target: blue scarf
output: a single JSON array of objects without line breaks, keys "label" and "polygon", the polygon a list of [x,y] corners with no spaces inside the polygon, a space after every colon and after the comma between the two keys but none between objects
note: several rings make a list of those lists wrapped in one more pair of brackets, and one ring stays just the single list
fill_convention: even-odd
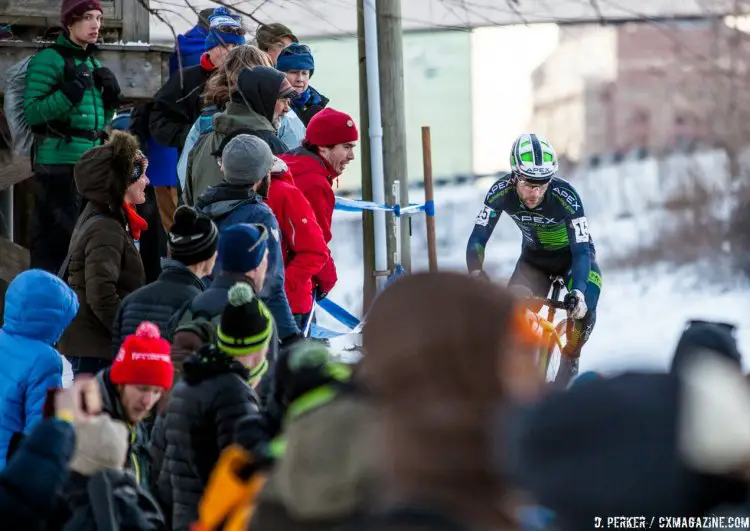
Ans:
[{"label": "blue scarf", "polygon": [[308,88],[292,101],[294,107],[301,108],[305,107],[307,105],[318,105],[321,103],[321,99],[320,95],[309,86]]}]

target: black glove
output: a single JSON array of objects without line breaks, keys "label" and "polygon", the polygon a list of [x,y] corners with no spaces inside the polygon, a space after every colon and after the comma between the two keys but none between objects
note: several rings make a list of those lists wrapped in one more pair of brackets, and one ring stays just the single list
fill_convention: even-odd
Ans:
[{"label": "black glove", "polygon": [[328,292],[325,292],[318,289],[316,289],[315,292],[315,298],[316,302],[320,302],[328,296]]},{"label": "black glove", "polygon": [[115,109],[119,106],[121,93],[120,87],[116,77],[111,70],[105,67],[100,67],[94,70],[93,75],[94,82],[96,87],[101,90],[104,104],[107,109]]},{"label": "black glove", "polygon": [[260,413],[256,413],[239,419],[235,428],[234,438],[235,442],[239,444],[249,451],[256,455],[261,455],[266,452],[262,450],[274,436],[269,431],[264,415]]},{"label": "black glove", "polygon": [[73,105],[77,105],[82,100],[86,90],[90,89],[92,86],[92,76],[90,71],[85,63],[81,63],[75,68],[74,73],[75,77],[71,80],[61,85],[60,90],[70,101]]}]

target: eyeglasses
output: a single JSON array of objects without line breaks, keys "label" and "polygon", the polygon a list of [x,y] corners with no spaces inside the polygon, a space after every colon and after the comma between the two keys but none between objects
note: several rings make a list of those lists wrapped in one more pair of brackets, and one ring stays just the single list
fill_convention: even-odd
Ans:
[{"label": "eyeglasses", "polygon": [[516,174],[515,176],[518,183],[527,189],[533,190],[542,189],[546,188],[549,184],[549,181],[544,182],[540,183],[531,182]]},{"label": "eyeglasses", "polygon": [[245,31],[242,27],[226,24],[228,25],[221,25],[211,28],[221,33],[236,35],[240,36],[245,35]]}]

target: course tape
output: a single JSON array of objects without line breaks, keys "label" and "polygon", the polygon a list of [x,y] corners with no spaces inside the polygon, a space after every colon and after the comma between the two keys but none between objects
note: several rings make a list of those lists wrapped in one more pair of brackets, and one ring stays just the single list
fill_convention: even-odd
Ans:
[{"label": "course tape", "polygon": [[339,305],[327,298],[317,302],[317,307],[324,310],[341,324],[347,327],[350,331],[342,332],[332,331],[314,323],[311,325],[310,337],[317,339],[330,339],[354,333],[361,321]]},{"label": "course tape", "polygon": [[409,205],[403,208],[399,205],[391,206],[380,204],[374,202],[355,199],[350,199],[336,196],[335,209],[337,210],[350,212],[375,211],[393,212],[397,217],[406,216],[411,216],[423,212],[428,216],[434,217],[435,213],[435,208],[434,201],[428,201],[423,204],[410,203]]}]

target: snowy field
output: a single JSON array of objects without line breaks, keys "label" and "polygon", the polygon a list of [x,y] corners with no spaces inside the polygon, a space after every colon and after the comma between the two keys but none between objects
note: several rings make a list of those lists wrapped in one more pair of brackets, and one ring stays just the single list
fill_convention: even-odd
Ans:
[{"label": "snowy field", "polygon": [[[603,291],[598,306],[596,327],[583,353],[579,369],[613,373],[628,369],[663,370],[667,368],[681,330],[688,319],[706,319],[730,322],[737,326],[740,349],[745,355],[745,367],[750,370],[750,283],[715,266],[695,263],[677,267],[660,264],[626,270],[612,271],[603,266]],[[437,190],[437,208],[438,256],[441,269],[465,271],[465,248],[473,223],[489,183],[481,183]],[[341,279],[329,297],[356,315],[361,315],[362,294],[361,227],[358,215],[337,212],[335,216],[333,250]],[[613,219],[598,213],[591,217],[589,224],[600,264],[606,262],[608,256],[627,254],[628,249],[650,241],[656,229],[665,223],[663,211],[653,210],[647,214],[627,219]],[[486,268],[494,279],[508,279],[520,252],[521,233],[508,218],[504,216],[499,223],[486,251]],[[413,228],[412,258],[414,271],[427,269],[424,224],[415,218]],[[321,324],[337,330],[344,330],[326,315],[320,315]],[[342,338],[335,347],[344,348],[352,346],[353,338]],[[424,200],[417,194],[412,197],[413,202]]]}]

